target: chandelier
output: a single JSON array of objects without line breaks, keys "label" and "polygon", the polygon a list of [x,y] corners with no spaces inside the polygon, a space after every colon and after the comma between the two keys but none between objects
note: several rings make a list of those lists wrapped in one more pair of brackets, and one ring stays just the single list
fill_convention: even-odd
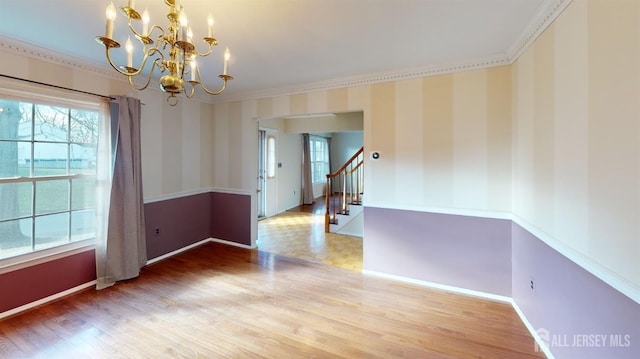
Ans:
[{"label": "chandelier", "polygon": [[[201,54],[196,48],[183,6],[178,4],[179,0],[163,0],[170,10],[167,14],[168,24],[166,29],[156,25],[149,27],[149,16],[146,10],[141,16],[135,8],[135,0],[128,0],[127,6],[123,6],[119,9],[128,19],[129,28],[135,37],[141,44],[143,57],[138,67],[133,66],[133,56],[134,46],[129,36],[125,44],[127,59],[127,66],[116,66],[111,56],[111,50],[122,45],[113,39],[113,27],[116,16],[116,11],[112,2],[107,6],[106,13],[107,19],[105,36],[97,36],[95,40],[104,45],[108,62],[119,73],[127,76],[130,86],[137,90],[143,90],[148,87],[157,68],[162,75],[159,80],[160,88],[169,94],[167,101],[171,106],[175,106],[178,102],[176,95],[182,93],[189,98],[193,97],[197,84],[201,87],[203,91],[211,95],[221,94],[225,89],[228,81],[234,78],[228,74],[229,48],[224,53],[224,62],[223,73],[218,76],[223,81],[221,89],[212,91],[205,87],[201,79],[200,70],[197,64],[197,58],[209,56],[218,42],[213,36],[213,19],[210,13],[207,20],[208,34],[203,39],[207,46],[207,50]],[[150,68],[145,83],[139,87],[134,84],[133,78],[141,74],[149,64]],[[133,22],[142,20],[142,29],[139,33],[133,25]],[[189,83],[190,89],[186,89]],[[190,77],[187,81],[185,76]]]}]

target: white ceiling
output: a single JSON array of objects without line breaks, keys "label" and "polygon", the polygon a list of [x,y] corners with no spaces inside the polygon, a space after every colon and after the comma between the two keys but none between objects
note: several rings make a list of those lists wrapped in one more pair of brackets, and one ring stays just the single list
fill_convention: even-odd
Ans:
[{"label": "white ceiling", "polygon": [[[212,56],[199,63],[203,76],[217,77],[222,71],[222,53],[227,45],[232,53],[229,72],[235,77],[224,94],[228,97],[255,94],[276,89],[301,88],[314,83],[358,78],[364,79],[391,73],[403,73],[450,64],[474,64],[495,60],[499,62],[509,58],[522,42],[538,30],[551,11],[567,0],[207,0],[182,0],[196,39],[206,34],[206,16],[211,12],[215,19],[214,36],[221,42]],[[81,63],[89,63],[93,66],[107,66],[103,47],[94,40],[95,36],[105,34],[105,0],[2,0],[0,6],[0,39],[16,40],[68,56]],[[141,12],[148,7],[152,22],[165,27],[167,7],[163,0],[135,0],[135,7]],[[119,11],[114,38],[124,44],[127,34],[125,17]],[[116,7],[126,4],[126,0],[114,0]]]}]

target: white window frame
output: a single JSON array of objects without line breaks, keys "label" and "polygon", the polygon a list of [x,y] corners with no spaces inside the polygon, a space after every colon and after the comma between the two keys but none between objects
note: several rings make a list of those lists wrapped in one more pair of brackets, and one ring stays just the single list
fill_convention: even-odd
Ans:
[{"label": "white window frame", "polygon": [[[28,103],[63,107],[71,109],[95,111],[100,112],[102,108],[101,100],[94,96],[73,93],[39,85],[35,85],[19,81],[0,79],[0,98],[19,101]],[[32,244],[32,250],[8,257],[0,258],[0,274],[79,253],[95,248],[95,235],[93,237],[66,243],[34,251]],[[32,171],[29,177],[1,178],[0,184],[9,183],[20,183],[29,182],[33,183],[50,180],[64,180],[71,181],[75,179],[89,178],[94,176],[80,174],[68,173],[64,175],[46,176],[34,176]],[[37,216],[33,207],[30,216],[34,222]],[[68,210],[62,212],[68,212],[70,217],[73,210],[70,203]],[[66,145],[75,144],[67,137]],[[105,114],[99,114],[99,118],[103,118]],[[32,199],[35,203],[35,193],[34,193]],[[33,136],[29,142],[34,143]],[[71,231],[68,237],[71,241]]]},{"label": "white window frame", "polygon": [[[324,183],[326,182],[326,175],[330,172],[329,163],[329,157],[328,142],[326,138],[321,136],[309,136],[310,146],[311,175],[313,184]],[[317,160],[316,143],[321,143],[322,147],[323,155],[322,153],[323,160]]]}]

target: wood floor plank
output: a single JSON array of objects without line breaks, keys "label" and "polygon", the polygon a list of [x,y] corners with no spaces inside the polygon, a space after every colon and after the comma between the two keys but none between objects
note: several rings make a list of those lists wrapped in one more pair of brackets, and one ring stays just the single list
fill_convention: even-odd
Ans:
[{"label": "wood floor plank", "polygon": [[100,291],[89,289],[0,321],[0,358],[300,358],[543,358],[542,353],[534,352],[534,341],[509,305],[364,275],[356,271],[284,257],[256,250],[250,250],[213,243],[209,243],[144,268],[139,277]]}]

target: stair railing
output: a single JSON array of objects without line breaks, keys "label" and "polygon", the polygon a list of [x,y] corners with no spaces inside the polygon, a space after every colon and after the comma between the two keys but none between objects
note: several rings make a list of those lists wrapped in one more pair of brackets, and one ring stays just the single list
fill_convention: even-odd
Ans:
[{"label": "stair railing", "polygon": [[327,180],[325,198],[326,203],[325,226],[325,232],[330,232],[330,224],[338,224],[338,214],[349,215],[349,205],[362,205],[362,195],[364,192],[364,160],[363,147],[362,147],[335,172],[326,175]]}]

